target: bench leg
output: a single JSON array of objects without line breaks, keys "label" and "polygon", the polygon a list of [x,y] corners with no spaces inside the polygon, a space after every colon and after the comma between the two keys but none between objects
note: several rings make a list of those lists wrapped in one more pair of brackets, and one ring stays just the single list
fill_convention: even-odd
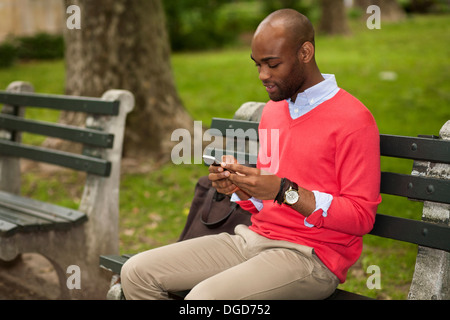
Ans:
[{"label": "bench leg", "polygon": [[110,288],[107,293],[107,300],[125,300],[120,281],[120,276],[116,274],[115,273],[112,277],[111,281]]},{"label": "bench leg", "polygon": [[[450,252],[424,247],[419,247],[414,274],[409,293],[408,299],[431,300],[450,300]],[[450,225],[450,205],[425,201],[424,203],[422,219],[430,222],[447,225]],[[450,179],[450,164],[422,162],[416,162],[414,166],[416,170],[413,174],[436,177],[443,179]],[[445,140],[450,140],[450,120],[440,129],[440,137]]]},{"label": "bench leg", "polygon": [[[60,290],[60,299],[75,299],[79,300],[92,299],[105,299],[105,295],[109,288],[109,274],[104,270],[98,267],[99,250],[89,247],[89,242],[85,237],[85,231],[82,225],[67,231],[57,231],[17,234],[8,238],[0,238],[0,246],[2,250],[0,253],[0,258],[6,258],[2,255],[4,248],[8,247],[9,251],[18,253],[22,252],[37,253],[45,257],[52,265],[58,277]],[[80,288],[70,285],[78,281]],[[78,272],[71,270],[70,266],[75,266],[78,270]]]}]

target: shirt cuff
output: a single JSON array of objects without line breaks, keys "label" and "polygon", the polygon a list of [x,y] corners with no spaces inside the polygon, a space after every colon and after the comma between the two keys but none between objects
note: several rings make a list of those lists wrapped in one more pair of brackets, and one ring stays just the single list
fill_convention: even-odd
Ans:
[{"label": "shirt cuff", "polygon": [[[317,223],[323,216],[323,218],[327,217],[327,213],[329,208],[331,205],[333,198],[333,196],[329,194],[320,192],[318,191],[312,191],[315,197],[316,207],[312,214],[308,217],[304,219],[304,225],[310,228],[315,227]],[[307,221],[308,218],[310,222]]]},{"label": "shirt cuff", "polygon": [[[248,200],[252,202],[255,207],[258,211],[261,211],[263,207],[263,203],[262,200],[252,197],[248,199]],[[231,197],[230,201],[235,202],[242,201],[236,193],[233,193]]]}]

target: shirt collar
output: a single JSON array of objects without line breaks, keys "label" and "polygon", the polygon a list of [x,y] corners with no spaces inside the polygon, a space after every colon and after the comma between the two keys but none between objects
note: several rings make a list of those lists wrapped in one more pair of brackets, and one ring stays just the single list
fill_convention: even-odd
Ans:
[{"label": "shirt collar", "polygon": [[[331,74],[321,74],[325,79],[321,82],[313,86],[298,94],[296,100],[293,104],[297,106],[305,106],[307,105],[314,106],[324,101],[327,97],[338,89],[336,80],[335,75]],[[290,98],[286,100],[290,103],[292,103]]]}]

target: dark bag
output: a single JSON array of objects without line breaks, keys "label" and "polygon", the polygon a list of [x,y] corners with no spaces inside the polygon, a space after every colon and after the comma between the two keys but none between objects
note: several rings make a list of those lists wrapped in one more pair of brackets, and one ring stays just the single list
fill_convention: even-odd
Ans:
[{"label": "dark bag", "polygon": [[202,236],[216,234],[223,232],[234,234],[234,229],[236,225],[241,224],[250,225],[250,220],[251,214],[247,211],[239,207],[237,203],[230,201],[230,196],[219,193],[212,186],[211,182],[206,175],[199,179],[195,188],[195,193],[184,229],[178,241],[180,241]]}]

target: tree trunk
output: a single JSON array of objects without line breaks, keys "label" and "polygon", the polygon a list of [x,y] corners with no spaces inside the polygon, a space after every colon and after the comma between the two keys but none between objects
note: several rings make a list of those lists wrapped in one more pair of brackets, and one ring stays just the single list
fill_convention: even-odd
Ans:
[{"label": "tree trunk", "polygon": [[344,4],[344,0],[320,0],[321,14],[320,24],[318,29],[319,33],[330,35],[343,34],[349,34],[350,30],[348,26],[346,10]]},{"label": "tree trunk", "polygon": [[[173,144],[170,139],[172,131],[178,128],[188,128],[192,133],[193,121],[183,106],[177,93],[170,62],[170,45],[166,29],[164,11],[160,0],[65,0],[66,8],[70,5],[80,6],[81,16],[81,29],[65,30],[66,50],[66,94],[99,97],[108,89],[123,89],[131,91],[135,95],[136,103],[134,111],[128,116],[124,147],[126,155],[134,157],[141,156],[169,156]],[[84,121],[79,116],[72,113],[63,113],[60,122],[71,123]]]},{"label": "tree trunk", "polygon": [[355,0],[355,6],[359,7],[365,14],[367,9],[369,5],[376,5],[380,7],[381,17],[381,21],[399,21],[405,18],[406,14],[405,12],[397,1],[398,0]]}]

